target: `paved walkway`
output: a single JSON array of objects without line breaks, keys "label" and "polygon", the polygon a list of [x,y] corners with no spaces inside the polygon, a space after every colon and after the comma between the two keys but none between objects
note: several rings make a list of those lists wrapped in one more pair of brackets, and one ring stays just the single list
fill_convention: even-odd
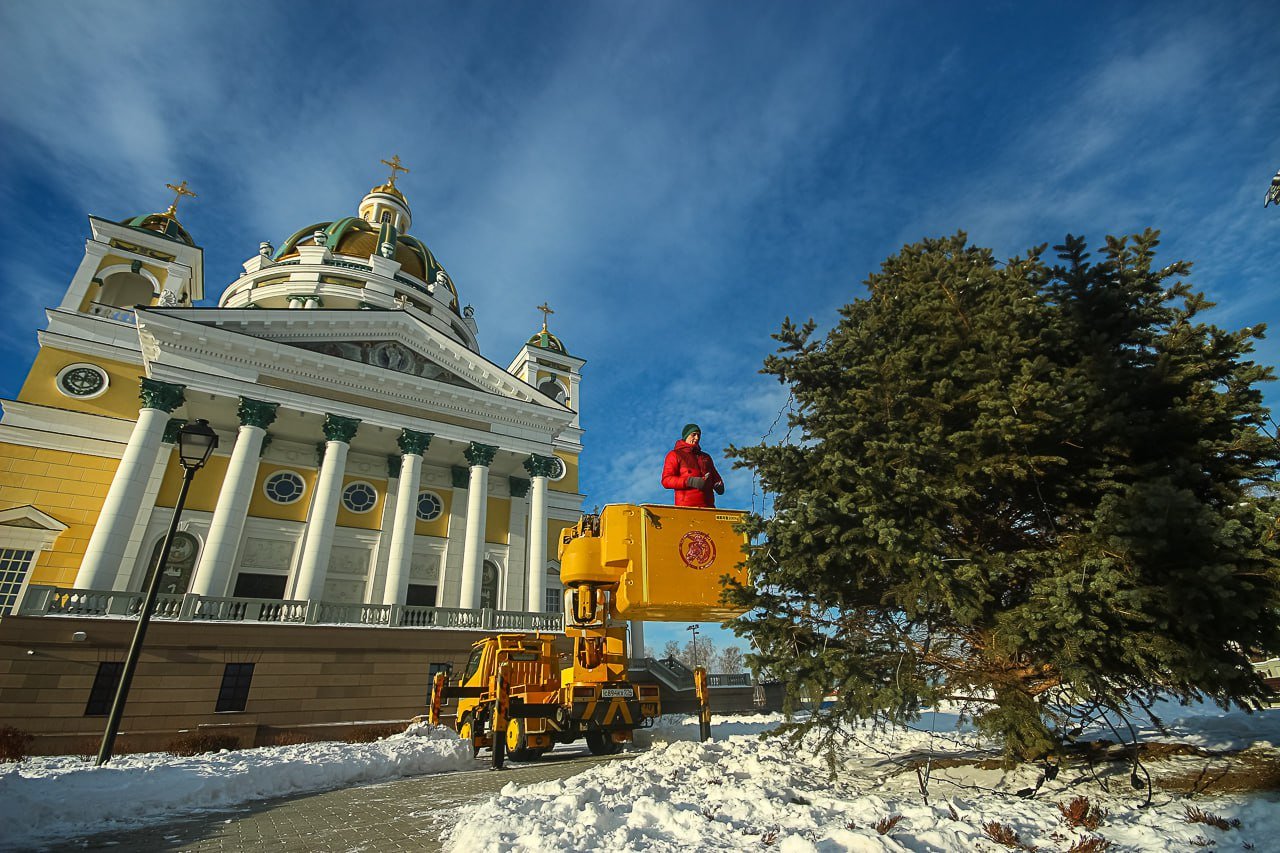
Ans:
[{"label": "paved walkway", "polygon": [[579,744],[561,746],[538,762],[526,764],[508,763],[504,771],[487,770],[488,752],[476,764],[487,769],[416,777],[266,801],[126,832],[106,833],[42,849],[52,851],[109,850],[113,853],[151,853],[155,851],[198,851],[202,853],[269,850],[285,853],[389,853],[408,850],[440,851],[442,834],[456,821],[461,807],[490,795],[509,783],[520,785],[570,777],[601,761],[626,760],[628,755],[593,757]]}]

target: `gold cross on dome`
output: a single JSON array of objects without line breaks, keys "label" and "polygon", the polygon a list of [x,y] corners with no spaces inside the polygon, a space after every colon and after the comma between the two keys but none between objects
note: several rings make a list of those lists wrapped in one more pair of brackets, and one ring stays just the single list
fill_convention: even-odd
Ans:
[{"label": "gold cross on dome", "polygon": [[167,214],[170,216],[175,216],[177,205],[184,196],[195,198],[198,195],[188,188],[187,183],[184,179],[180,184],[166,183],[166,187],[176,193],[175,198],[169,207]]},{"label": "gold cross on dome", "polygon": [[410,170],[406,167],[402,167],[398,154],[392,156],[391,160],[382,159],[380,162],[391,168],[391,175],[388,181],[389,185],[394,188],[397,177],[397,172],[403,171],[407,174]]},{"label": "gold cross on dome", "polygon": [[547,319],[548,315],[555,313],[545,301],[542,305],[536,307],[536,310],[542,311],[544,314],[543,329],[547,329]]}]

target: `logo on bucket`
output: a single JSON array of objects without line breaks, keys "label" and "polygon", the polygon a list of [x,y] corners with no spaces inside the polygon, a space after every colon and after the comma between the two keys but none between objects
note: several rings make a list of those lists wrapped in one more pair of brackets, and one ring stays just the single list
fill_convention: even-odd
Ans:
[{"label": "logo on bucket", "polygon": [[690,568],[700,570],[710,567],[715,561],[716,551],[714,542],[710,536],[700,531],[691,531],[683,536],[679,543],[679,551],[682,561]]}]

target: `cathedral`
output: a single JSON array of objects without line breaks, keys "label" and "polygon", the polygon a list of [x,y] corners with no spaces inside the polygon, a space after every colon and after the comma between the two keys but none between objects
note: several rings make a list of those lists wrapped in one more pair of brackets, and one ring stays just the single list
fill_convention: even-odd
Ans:
[{"label": "cathedral", "polygon": [[[206,299],[202,251],[176,212],[188,190],[183,182],[167,211],[118,220],[90,217],[85,252],[39,338],[39,351],[15,400],[4,400],[0,433],[0,633],[46,667],[10,662],[0,693],[0,713],[25,717],[12,700],[23,684],[13,673],[46,674],[70,654],[85,694],[108,692],[123,644],[111,617],[134,615],[152,570],[163,572],[155,619],[171,633],[154,654],[171,666],[202,630],[223,629],[197,646],[218,651],[210,666],[269,661],[286,634],[261,635],[264,626],[302,630],[283,643],[298,654],[358,646],[406,648],[415,632],[390,631],[399,640],[357,640],[334,629],[454,628],[463,632],[446,644],[434,639],[441,667],[455,662],[477,630],[559,630],[562,616],[556,554],[561,529],[579,520],[583,498],[579,491],[581,360],[546,327],[520,342],[505,367],[481,355],[475,314],[433,252],[413,234],[410,203],[395,181],[404,167],[393,157],[390,178],[360,198],[353,214],[305,225],[274,246],[264,241],[212,307],[197,305]],[[156,567],[184,480],[174,442],[184,424],[205,420],[218,436],[217,450],[191,481],[165,565]],[[85,695],[67,699],[67,717],[84,716]],[[416,697],[391,717],[422,704]]]}]

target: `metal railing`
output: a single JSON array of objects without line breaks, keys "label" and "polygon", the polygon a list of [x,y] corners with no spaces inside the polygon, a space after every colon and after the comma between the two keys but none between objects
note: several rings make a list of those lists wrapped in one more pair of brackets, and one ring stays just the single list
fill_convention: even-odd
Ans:
[{"label": "metal railing", "polygon": [[[694,686],[694,671],[680,661],[674,658],[656,659],[652,658],[632,659],[629,669],[633,671],[645,671],[673,690],[678,691],[692,690]],[[752,685],[751,675],[747,673],[728,673],[716,674],[708,673],[708,687],[748,687]]]},{"label": "metal railing", "polygon": [[[563,616],[558,613],[546,613],[400,605],[390,605],[233,597],[216,597],[193,594],[160,594],[153,619],[175,621],[246,622],[293,624],[354,625],[402,628],[450,628],[497,631],[530,631],[563,632]],[[137,617],[145,594],[140,591],[112,591],[65,588],[43,585],[30,585],[15,614],[29,616],[60,615]]]}]

